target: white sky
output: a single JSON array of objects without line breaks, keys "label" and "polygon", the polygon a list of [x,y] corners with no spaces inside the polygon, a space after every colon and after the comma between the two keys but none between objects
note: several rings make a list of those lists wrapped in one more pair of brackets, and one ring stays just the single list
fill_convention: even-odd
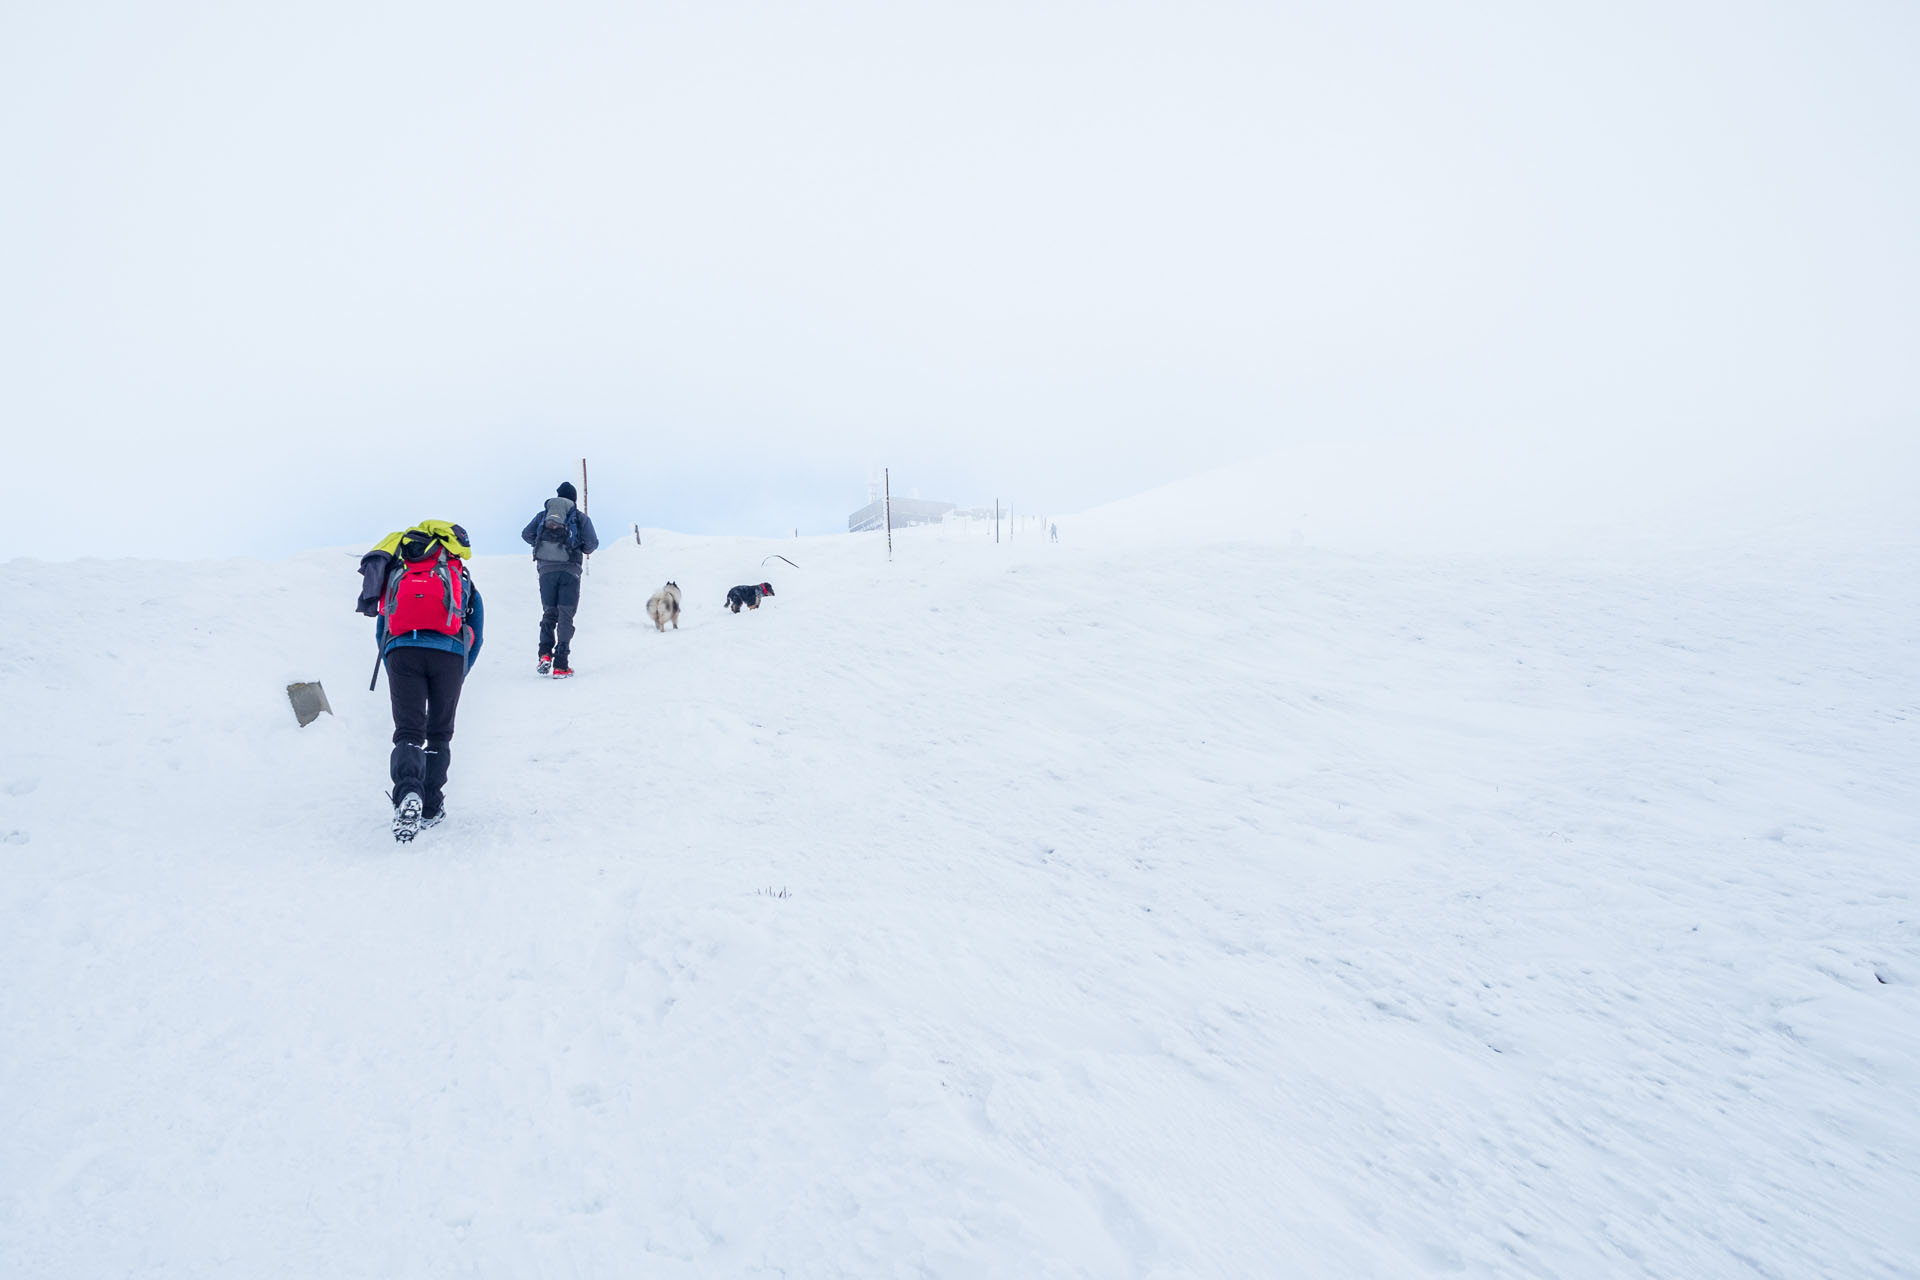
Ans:
[{"label": "white sky", "polygon": [[889,462],[901,491],[1065,512],[1292,442],[1366,452],[1408,435],[1460,444],[1461,465],[1511,467],[1519,485],[1540,458],[1657,443],[1650,465],[1709,469],[1731,451],[1805,457],[1809,442],[1845,435],[1855,462],[1920,435],[1920,10],[1907,1],[1794,3],[854,4],[34,4],[0,0],[0,500],[0,555],[200,554],[360,543],[428,514],[466,521],[485,551],[500,550],[581,454],[592,457],[598,519],[715,532],[832,531],[863,499],[868,466]]}]

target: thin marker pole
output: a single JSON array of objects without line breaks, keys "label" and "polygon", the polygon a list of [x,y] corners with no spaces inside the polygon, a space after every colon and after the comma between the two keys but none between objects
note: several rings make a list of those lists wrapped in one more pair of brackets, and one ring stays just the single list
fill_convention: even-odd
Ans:
[{"label": "thin marker pole", "polygon": [[887,542],[888,562],[891,563],[893,550],[891,534],[890,481],[890,469],[883,469],[884,501],[884,507]]}]

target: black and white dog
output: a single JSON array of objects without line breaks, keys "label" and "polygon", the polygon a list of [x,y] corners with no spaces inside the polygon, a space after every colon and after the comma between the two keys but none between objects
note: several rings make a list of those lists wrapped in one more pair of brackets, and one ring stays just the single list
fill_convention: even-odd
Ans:
[{"label": "black and white dog", "polygon": [[775,593],[770,583],[736,586],[730,590],[727,597],[726,606],[736,615],[744,605],[747,609],[758,609],[761,598],[772,597]]}]

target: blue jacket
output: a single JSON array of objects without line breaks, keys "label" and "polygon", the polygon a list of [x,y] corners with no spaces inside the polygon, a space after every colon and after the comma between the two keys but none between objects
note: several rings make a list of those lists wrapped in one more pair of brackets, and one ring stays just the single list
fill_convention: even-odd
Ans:
[{"label": "blue jacket", "polygon": [[392,648],[407,647],[426,647],[465,655],[466,670],[471,671],[483,643],[484,607],[480,593],[468,575],[465,586],[471,604],[465,620],[473,635],[470,647],[459,637],[432,631],[411,631],[388,639],[384,616],[376,616],[376,641],[383,653]]}]

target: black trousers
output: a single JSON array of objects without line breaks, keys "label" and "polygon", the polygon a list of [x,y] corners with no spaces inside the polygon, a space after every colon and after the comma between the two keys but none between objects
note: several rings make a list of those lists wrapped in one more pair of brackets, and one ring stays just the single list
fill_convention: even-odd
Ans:
[{"label": "black trousers", "polygon": [[408,790],[421,794],[426,814],[436,814],[442,809],[450,759],[449,745],[465,673],[465,656],[444,650],[412,646],[399,646],[387,650],[385,660],[394,724],[390,770],[395,804]]},{"label": "black trousers", "polygon": [[563,570],[552,570],[539,573],[539,589],[543,610],[539,639],[539,655],[553,657],[558,665],[567,666],[571,641],[575,632],[574,616],[579,603],[581,580],[579,575]]}]

